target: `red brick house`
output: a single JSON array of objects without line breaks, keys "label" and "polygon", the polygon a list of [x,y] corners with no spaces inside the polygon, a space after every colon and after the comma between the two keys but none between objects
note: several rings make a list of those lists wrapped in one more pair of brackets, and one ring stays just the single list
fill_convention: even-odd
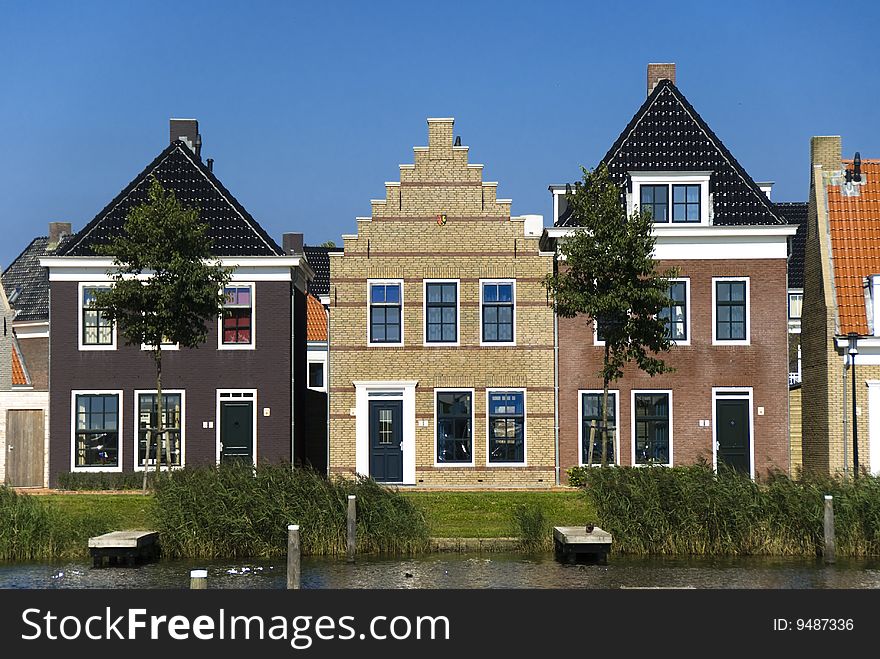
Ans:
[{"label": "red brick house", "polygon": [[[674,346],[662,357],[676,371],[653,378],[633,367],[612,385],[610,415],[614,439],[613,461],[621,465],[680,465],[705,460],[714,465],[725,463],[756,478],[770,469],[790,470],[787,364],[787,244],[797,228],[789,226],[760,185],[756,184],[676,87],[674,64],[651,64],[648,68],[648,97],[602,160],[620,187],[628,210],[650,210],[655,217],[656,257],[660,269],[677,268],[679,273],[670,285],[670,303],[664,314]],[[591,318],[580,317],[572,319],[558,318],[558,463],[563,483],[567,469],[589,462],[589,428],[598,418],[602,384],[600,374],[603,349]],[[547,241],[561,241],[573,230],[565,199],[565,186],[552,186],[555,226],[544,231]]]}]

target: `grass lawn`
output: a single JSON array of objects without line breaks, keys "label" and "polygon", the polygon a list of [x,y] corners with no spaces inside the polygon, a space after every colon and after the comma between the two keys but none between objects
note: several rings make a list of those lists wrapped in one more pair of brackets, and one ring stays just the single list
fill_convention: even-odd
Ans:
[{"label": "grass lawn", "polygon": [[583,525],[590,521],[595,521],[594,511],[585,496],[579,491],[520,492],[514,491],[488,492],[408,492],[402,490],[403,494],[425,513],[431,536],[436,537],[486,538],[515,536],[519,533],[514,529],[511,513],[514,506],[521,504],[539,506],[551,526],[570,525]]},{"label": "grass lawn", "polygon": [[140,494],[51,494],[39,497],[45,504],[60,511],[69,519],[100,520],[107,523],[107,527],[112,530],[149,530],[154,527],[153,514],[154,497]]}]

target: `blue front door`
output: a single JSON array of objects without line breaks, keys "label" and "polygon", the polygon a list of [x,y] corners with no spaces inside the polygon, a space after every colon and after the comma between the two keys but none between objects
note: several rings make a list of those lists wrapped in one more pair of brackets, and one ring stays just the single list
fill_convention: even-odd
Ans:
[{"label": "blue front door", "polygon": [[402,421],[402,401],[369,401],[370,468],[370,477],[379,482],[391,482],[398,483],[403,481]]}]

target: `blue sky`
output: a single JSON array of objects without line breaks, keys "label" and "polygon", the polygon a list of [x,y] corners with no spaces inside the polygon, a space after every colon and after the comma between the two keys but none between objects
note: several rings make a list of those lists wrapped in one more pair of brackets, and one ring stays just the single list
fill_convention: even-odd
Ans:
[{"label": "blue sky", "polygon": [[214,173],[276,239],[285,231],[302,231],[311,245],[355,231],[355,216],[370,214],[369,199],[383,196],[384,181],[398,179],[398,164],[412,162],[411,146],[426,144],[428,116],[452,116],[472,161],[485,164],[484,179],[499,182],[499,197],[513,198],[513,214],[550,213],[549,184],[577,179],[580,165],[594,167],[644,99],[646,63],[675,61],[678,86],[755,180],[775,180],[775,200],[803,200],[807,195],[809,137],[818,134],[842,134],[845,154],[880,158],[880,76],[877,72],[879,7],[876,3],[780,2],[555,3],[545,2],[164,2],[0,2],[0,263],[4,268],[51,221],[70,221],[79,230],[166,146],[170,116],[199,118],[204,157],[215,158]]}]

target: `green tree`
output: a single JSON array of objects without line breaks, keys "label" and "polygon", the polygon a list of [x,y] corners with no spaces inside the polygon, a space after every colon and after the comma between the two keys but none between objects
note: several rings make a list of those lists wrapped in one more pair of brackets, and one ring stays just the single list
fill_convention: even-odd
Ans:
[{"label": "green tree", "polygon": [[[147,346],[156,368],[157,426],[155,433],[148,433],[144,467],[144,492],[147,488],[147,459],[155,438],[156,470],[159,474],[165,425],[163,415],[162,372],[162,344],[176,344],[181,348],[196,348],[208,339],[209,322],[222,312],[224,300],[223,290],[230,277],[231,269],[223,267],[212,255],[207,223],[200,222],[198,209],[183,207],[172,190],[166,191],[154,176],[150,183],[148,201],[131,209],[124,224],[124,231],[96,250],[101,254],[114,257],[113,268],[107,272],[113,282],[110,288],[96,293],[95,304],[107,318],[115,322],[127,345]],[[169,467],[171,462],[170,442],[166,442],[165,456]]]},{"label": "green tree", "polygon": [[[601,465],[607,465],[608,449],[608,400],[609,384],[622,377],[625,366],[632,363],[651,376],[672,370],[657,355],[671,347],[663,311],[669,303],[669,278],[676,275],[674,269],[658,273],[653,256],[654,242],[653,223],[649,213],[634,213],[628,217],[621,201],[621,189],[610,179],[606,166],[602,165],[592,172],[582,168],[583,180],[567,191],[566,198],[575,230],[559,241],[560,267],[544,280],[558,315],[567,318],[583,316],[588,323],[594,323],[604,344],[603,362],[600,374],[603,381],[600,434],[601,444]],[[588,463],[593,464],[594,435],[592,431],[589,438]]]},{"label": "green tree", "polygon": [[336,248],[336,244],[334,240],[329,240],[320,244],[320,247],[327,248]]}]

